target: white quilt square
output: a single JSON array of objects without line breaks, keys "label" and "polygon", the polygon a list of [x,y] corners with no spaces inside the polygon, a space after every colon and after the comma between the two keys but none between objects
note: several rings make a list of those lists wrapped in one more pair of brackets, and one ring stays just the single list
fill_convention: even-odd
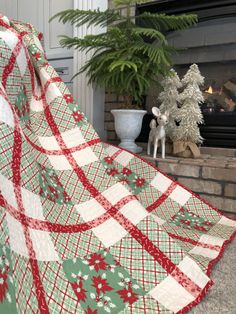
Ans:
[{"label": "white quilt square", "polygon": [[115,219],[111,218],[109,219],[97,227],[93,228],[92,230],[94,233],[104,245],[105,247],[109,247],[111,246],[123,238],[127,233],[127,232]]},{"label": "white quilt square", "polygon": [[137,224],[149,214],[140,203],[140,202],[136,200],[133,200],[131,201],[125,205],[124,205],[120,211],[120,213],[121,213],[134,224],[136,225]]},{"label": "white quilt square", "polygon": [[231,227],[236,227],[236,221],[230,219],[226,217],[222,216],[222,217],[218,223],[219,224]]},{"label": "white quilt square", "polygon": [[166,191],[170,185],[171,185],[172,181],[161,173],[158,173],[151,182],[150,184],[157,189],[157,190],[162,192],[162,193],[166,192]]},{"label": "white quilt square", "polygon": [[107,152],[109,156],[111,156],[116,153],[116,152],[120,149],[115,146],[109,145],[107,149],[106,147],[106,152]]},{"label": "white quilt square", "polygon": [[0,190],[3,196],[8,202],[9,204],[15,208],[17,208],[17,204],[15,195],[13,183],[0,173]]},{"label": "white quilt square", "polygon": [[44,149],[49,150],[49,151],[52,150],[58,150],[60,151],[61,149],[55,137],[53,136],[48,137],[44,137],[38,136],[39,141]]},{"label": "white quilt square", "polygon": [[103,206],[98,203],[95,199],[91,199],[91,200],[84,202],[75,206],[76,209],[85,221],[90,221],[97,218],[104,214],[106,211],[103,207]]},{"label": "white quilt square", "polygon": [[198,246],[195,246],[191,251],[190,249],[189,253],[199,255],[206,257],[210,259],[214,259],[219,255],[219,251],[213,250],[211,249]]},{"label": "white quilt square", "polygon": [[21,74],[21,76],[23,76],[25,72],[27,64],[27,61],[24,48],[22,47],[18,55],[16,60]]},{"label": "white quilt square", "polygon": [[169,197],[178,203],[183,206],[184,205],[185,205],[187,201],[188,201],[192,194],[185,189],[180,186],[177,186],[174,190],[170,195]]},{"label": "white quilt square", "polygon": [[193,301],[194,301],[195,298],[172,277],[170,275],[166,278],[159,284],[153,289],[149,292],[150,295],[167,309],[175,313],[176,313]]},{"label": "white quilt square", "polygon": [[21,223],[17,221],[17,220],[7,213],[6,214],[6,219],[8,227],[9,233],[9,238],[10,246],[11,250],[12,250],[18,254],[25,256],[28,256],[28,250],[26,245],[24,232]]},{"label": "white quilt square", "polygon": [[39,72],[40,80],[40,82],[43,87],[44,88],[53,77],[51,77],[47,70],[46,71],[45,67],[42,67]]},{"label": "white quilt square", "polygon": [[12,127],[14,127],[14,119],[12,111],[8,102],[0,95],[0,102],[1,106],[0,115],[0,121],[3,122]]},{"label": "white quilt square", "polygon": [[74,153],[72,153],[72,155],[76,161],[79,166],[81,167],[89,164],[94,162],[98,160],[97,156],[95,155],[91,149],[92,148],[87,147],[87,148],[81,150]]},{"label": "white quilt square", "polygon": [[120,183],[116,183],[106,190],[102,192],[102,195],[113,205],[114,205],[118,202],[123,198],[128,196],[131,195],[127,188],[122,184]]},{"label": "white quilt square", "polygon": [[41,100],[36,100],[36,99],[33,95],[30,102],[30,109],[35,112],[40,112],[44,110],[43,103],[43,101]]},{"label": "white quilt square", "polygon": [[29,229],[30,233],[30,236],[33,244],[33,248],[36,254],[37,260],[46,261],[56,261],[60,260],[60,259],[55,249],[55,247],[51,239],[50,234],[49,232],[38,230]]},{"label": "white quilt square", "polygon": [[85,143],[85,140],[79,128],[77,128],[77,127],[62,133],[61,135],[67,147],[68,148],[72,148],[82,144]]},{"label": "white quilt square", "polygon": [[193,261],[190,257],[187,256],[179,263],[178,268],[186,275],[197,285],[201,288],[204,288],[209,281],[210,280],[208,276],[206,276],[197,264],[197,263]]},{"label": "white quilt square", "polygon": [[35,219],[37,219],[44,220],[42,204],[39,196],[24,188],[21,188],[23,204],[24,205],[25,213],[26,215]]},{"label": "white quilt square", "polygon": [[46,93],[46,99],[48,104],[49,104],[55,99],[62,96],[62,94],[60,90],[56,84],[57,83],[51,83],[48,87]]},{"label": "white quilt square", "polygon": [[7,30],[1,31],[0,32],[0,38],[2,38],[6,43],[9,48],[13,51],[19,39],[17,37],[11,30],[5,29]]},{"label": "white quilt square", "polygon": [[222,239],[222,238],[209,235],[205,234],[200,237],[199,242],[212,245],[214,246],[214,245],[218,246],[222,246],[225,241],[225,239]]},{"label": "white quilt square", "polygon": [[69,162],[65,156],[54,156],[48,155],[48,158],[51,164],[55,170],[71,170],[73,169]]}]

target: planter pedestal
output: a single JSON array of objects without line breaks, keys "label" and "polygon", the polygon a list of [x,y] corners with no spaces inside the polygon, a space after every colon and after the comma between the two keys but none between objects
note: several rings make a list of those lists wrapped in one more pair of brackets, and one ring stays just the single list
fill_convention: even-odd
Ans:
[{"label": "planter pedestal", "polygon": [[140,110],[118,109],[116,110],[111,110],[111,112],[114,116],[115,120],[115,130],[117,134],[121,141],[119,145],[120,147],[128,150],[134,153],[138,153],[142,152],[142,147],[137,146],[135,142],[134,143],[135,140],[139,135],[141,131],[142,123],[143,116],[148,112],[144,110]]}]

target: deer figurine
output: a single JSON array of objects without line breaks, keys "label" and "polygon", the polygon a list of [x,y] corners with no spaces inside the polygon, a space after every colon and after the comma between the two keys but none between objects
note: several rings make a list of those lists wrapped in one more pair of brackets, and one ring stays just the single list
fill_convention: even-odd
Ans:
[{"label": "deer figurine", "polygon": [[167,111],[163,114],[162,115],[158,107],[152,107],[152,112],[157,119],[158,123],[158,127],[155,119],[152,119],[150,123],[150,127],[151,129],[149,135],[148,145],[147,150],[147,154],[150,155],[151,145],[153,143],[154,147],[153,157],[156,158],[159,139],[161,142],[161,144],[162,158],[165,159],[165,144],[166,136],[165,129],[165,125],[167,125],[169,117],[169,112]]}]

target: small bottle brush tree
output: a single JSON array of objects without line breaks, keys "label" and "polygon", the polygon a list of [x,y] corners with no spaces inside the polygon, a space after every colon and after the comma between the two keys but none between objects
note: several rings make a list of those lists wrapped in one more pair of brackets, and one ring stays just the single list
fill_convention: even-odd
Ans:
[{"label": "small bottle brush tree", "polygon": [[178,74],[172,69],[171,70],[170,75],[164,78],[161,83],[163,90],[159,95],[158,99],[161,101],[160,109],[161,113],[165,113],[167,110],[169,113],[169,121],[166,127],[165,126],[166,134],[169,138],[172,138],[176,130],[175,116],[176,116],[178,109],[179,94],[178,90],[182,85],[179,78]]},{"label": "small bottle brush tree", "polygon": [[204,84],[204,78],[201,74],[196,64],[192,64],[181,82],[185,87],[182,93],[180,93],[179,98],[182,105],[176,112],[175,118],[179,124],[175,131],[172,135],[173,142],[182,142],[194,144],[196,150],[197,146],[196,145],[202,143],[203,139],[200,134],[199,128],[199,124],[203,124],[203,116],[199,105],[204,101],[204,97],[199,87]]}]

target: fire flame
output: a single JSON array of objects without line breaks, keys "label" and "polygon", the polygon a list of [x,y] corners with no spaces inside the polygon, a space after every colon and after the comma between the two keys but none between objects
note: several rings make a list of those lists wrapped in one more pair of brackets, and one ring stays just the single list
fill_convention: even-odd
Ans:
[{"label": "fire flame", "polygon": [[207,93],[212,94],[213,94],[213,90],[212,86],[208,86],[210,87],[206,90]]}]

